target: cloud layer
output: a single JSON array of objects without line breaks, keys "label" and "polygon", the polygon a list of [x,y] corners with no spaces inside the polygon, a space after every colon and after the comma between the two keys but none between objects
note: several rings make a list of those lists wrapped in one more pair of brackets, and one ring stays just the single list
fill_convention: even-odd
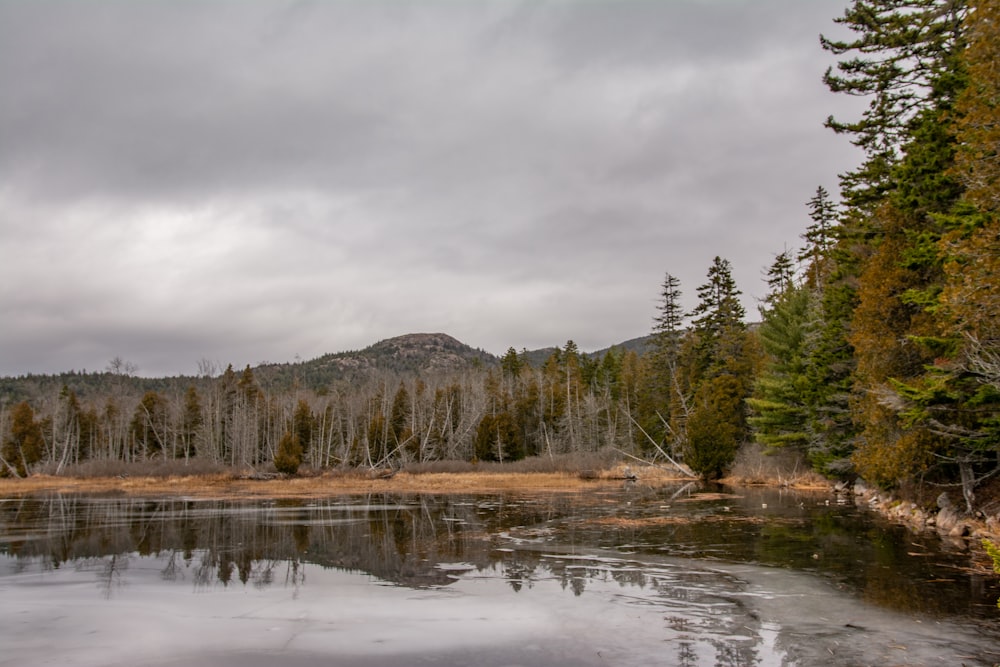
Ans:
[{"label": "cloud layer", "polygon": [[714,255],[730,259],[750,312],[764,288],[759,276],[775,254],[796,243],[808,221],[805,203],[820,183],[835,191],[836,176],[858,160],[848,143],[821,127],[824,117],[852,110],[824,88],[819,77],[831,62],[816,39],[844,9],[836,0],[516,2],[35,2],[17,0],[0,4],[0,295],[0,374],[103,368],[114,355],[133,361],[144,375],[194,373],[201,358],[240,365],[357,348],[404,332],[443,331],[491,352],[575,342],[590,350],[648,333],[665,271],[680,277],[688,306]]}]

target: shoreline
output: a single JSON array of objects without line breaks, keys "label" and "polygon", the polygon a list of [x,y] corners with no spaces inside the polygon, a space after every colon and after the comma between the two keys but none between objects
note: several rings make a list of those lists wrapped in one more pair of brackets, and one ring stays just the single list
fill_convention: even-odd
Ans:
[{"label": "shoreline", "polygon": [[[663,469],[650,467],[641,469],[634,480],[617,469],[590,471],[586,474],[571,472],[521,472],[483,471],[398,473],[386,475],[356,471],[264,479],[223,473],[198,473],[187,475],[129,475],[88,477],[35,475],[25,478],[0,478],[0,499],[62,494],[184,497],[216,500],[264,498],[287,499],[382,493],[417,494],[462,494],[516,492],[571,493],[617,487],[629,481],[647,487],[704,483]],[[936,533],[944,540],[954,542],[987,539],[1000,543],[1000,517],[969,517],[951,505],[932,512],[913,503],[859,484],[852,488],[807,481],[792,483],[782,479],[748,480],[730,477],[714,483],[730,488],[779,487],[805,492],[852,496],[856,503],[914,531]]]},{"label": "shoreline", "polygon": [[[275,498],[315,498],[329,496],[374,493],[412,493],[435,494],[493,493],[506,491],[568,493],[619,486],[630,480],[641,486],[661,486],[703,483],[659,468],[646,468],[639,471],[633,481],[616,468],[586,474],[566,472],[500,472],[494,471],[397,473],[389,476],[351,472],[329,472],[318,475],[264,479],[240,477],[225,473],[159,476],[155,475],[72,477],[67,476],[35,475],[25,478],[0,478],[0,498],[61,494],[113,495],[141,496],[145,495],[180,496],[204,499]],[[798,485],[781,482],[746,484],[737,479],[722,479],[718,483],[729,487],[782,486],[808,492],[833,492],[833,485],[804,484]]]},{"label": "shoreline", "polygon": [[[0,478],[0,497],[17,497],[69,493],[98,495],[107,494],[138,496],[147,495],[180,496],[208,499],[269,498],[314,498],[328,496],[374,493],[419,493],[434,494],[487,493],[508,491],[573,492],[619,485],[627,481],[614,471],[605,471],[596,477],[584,477],[576,473],[554,472],[439,472],[415,473],[400,472],[388,477],[360,474],[326,473],[314,476],[268,479],[241,478],[226,474],[207,474],[158,476],[94,477],[70,477],[38,475],[20,479]],[[637,483],[652,484],[686,483],[692,480],[656,472],[641,475]]]},{"label": "shoreline", "polygon": [[[309,476],[263,479],[236,476],[226,473],[156,476],[118,476],[72,477],[36,475],[26,478],[0,478],[0,500],[64,494],[107,496],[188,498],[202,500],[279,499],[307,499],[380,493],[440,495],[490,493],[576,493],[617,488],[628,482],[649,488],[703,483],[659,468],[644,468],[634,481],[625,478],[618,468],[585,475],[567,472],[498,472],[494,471],[397,473],[389,477],[359,472],[330,472]],[[718,480],[719,485],[733,489],[761,487],[784,488],[805,493],[828,493],[832,496],[850,495],[856,504],[916,533],[933,533],[953,548],[970,551],[983,561],[983,573],[988,572],[982,542],[985,538],[1000,544],[997,520],[964,516],[950,506],[935,513],[861,485],[854,488],[842,488],[813,481],[797,484],[780,479],[747,481],[737,478]]]}]

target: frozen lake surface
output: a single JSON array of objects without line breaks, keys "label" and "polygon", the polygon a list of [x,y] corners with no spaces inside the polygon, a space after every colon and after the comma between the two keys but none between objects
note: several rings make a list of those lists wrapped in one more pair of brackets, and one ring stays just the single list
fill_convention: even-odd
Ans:
[{"label": "frozen lake surface", "polygon": [[304,665],[721,665],[992,665],[1000,663],[1000,613],[995,579],[972,573],[967,552],[928,536],[915,536],[833,496],[756,490],[708,494],[694,488],[631,488],[578,494],[517,494],[474,496],[350,496],[308,501],[232,501],[64,497],[0,500],[0,665]]}]

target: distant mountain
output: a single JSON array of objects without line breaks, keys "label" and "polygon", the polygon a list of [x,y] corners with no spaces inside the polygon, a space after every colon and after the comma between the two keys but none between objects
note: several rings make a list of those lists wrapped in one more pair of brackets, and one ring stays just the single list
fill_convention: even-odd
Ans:
[{"label": "distant mountain", "polygon": [[[320,390],[340,381],[357,381],[381,372],[397,375],[429,375],[496,366],[500,361],[495,355],[470,346],[442,333],[416,333],[386,339],[361,350],[327,354],[308,361],[285,363],[265,363],[252,368],[256,379],[267,389],[284,390],[296,385],[304,388]],[[64,385],[82,398],[122,390],[123,384],[137,392],[152,391],[180,394],[190,385],[201,387],[208,381],[204,378],[185,376],[161,378],[123,377],[106,372],[87,373],[70,372],[61,374],[0,377],[0,403],[10,403],[21,400],[55,396]],[[626,341],[613,347],[617,350],[633,350],[642,355],[651,339],[647,336]],[[550,347],[527,352],[528,362],[539,368],[557,348]],[[586,354],[600,359],[610,348]],[[237,374],[243,369],[235,367]]]},{"label": "distant mountain", "polygon": [[526,360],[529,365],[534,368],[541,368],[549,358],[559,348],[553,347],[547,347],[534,350],[522,350],[518,355]]},{"label": "distant mountain", "polygon": [[[651,334],[646,336],[632,339],[614,345],[610,347],[591,352],[583,352],[584,355],[593,359],[601,359],[613,348],[617,354],[628,351],[633,351],[641,357],[649,349],[653,338]],[[537,368],[541,367],[558,348],[554,347],[547,347],[534,350],[526,350],[521,352],[531,366]]]},{"label": "distant mountain", "polygon": [[473,348],[444,333],[419,333],[400,336],[381,341],[359,351],[351,351],[328,354],[306,362],[279,364],[265,364],[253,369],[259,380],[268,384],[289,385],[296,382],[305,387],[320,388],[341,380],[355,380],[379,371],[395,374],[415,374],[422,375],[447,372],[459,372],[467,369],[496,365],[499,359],[488,352]]},{"label": "distant mountain", "polygon": [[606,353],[612,349],[619,353],[625,351],[632,351],[641,356],[647,352],[651,348],[653,341],[653,335],[648,335],[631,339],[604,349],[589,353],[589,357],[602,358]]}]

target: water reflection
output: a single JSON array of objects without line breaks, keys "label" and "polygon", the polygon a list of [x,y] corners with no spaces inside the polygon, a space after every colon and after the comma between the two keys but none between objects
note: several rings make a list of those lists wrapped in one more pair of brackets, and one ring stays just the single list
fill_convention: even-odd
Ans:
[{"label": "water reflection", "polygon": [[[665,556],[756,563],[816,573],[878,605],[901,609],[994,618],[995,580],[971,573],[967,553],[943,550],[934,538],[914,535],[853,507],[827,506],[823,497],[755,490],[741,494],[695,494],[679,499],[668,489],[643,494],[606,492],[578,495],[408,496],[384,494],[315,500],[227,501],[167,499],[93,498],[58,496],[47,499],[14,499],[0,502],[0,552],[15,557],[16,561],[39,560],[54,569],[69,563],[89,569],[98,558],[105,591],[121,585],[131,556],[166,555],[163,580],[177,580],[182,566],[197,586],[241,584],[262,587],[276,582],[301,585],[303,563],[369,574],[381,580],[415,588],[449,585],[464,571],[498,567],[514,592],[529,586],[540,576],[555,577],[578,596],[596,574],[584,567],[566,567],[563,560],[542,557],[547,552],[600,549],[639,556]],[[636,568],[613,573],[628,585],[645,586],[646,571]]]},{"label": "water reflection", "polygon": [[[945,550],[932,538],[910,534],[854,507],[828,503],[829,497],[762,490],[736,492],[637,488],[574,495],[406,496],[383,494],[314,500],[228,501],[73,497],[0,500],[0,586],[8,592],[31,576],[60,573],[67,586],[87,579],[108,602],[128,602],[133,595],[182,590],[202,594],[243,589],[267,597],[278,591],[317,616],[334,613],[325,607],[313,608],[307,591],[350,601],[343,588],[329,588],[327,572],[339,572],[362,584],[357,600],[369,600],[378,586],[392,585],[408,592],[387,593],[393,619],[422,590],[417,617],[446,623],[461,615],[463,627],[479,618],[489,618],[489,640],[542,631],[556,643],[539,643],[548,663],[556,646],[576,664],[639,664],[668,655],[668,665],[787,665],[872,663],[874,652],[884,652],[886,633],[907,645],[909,665],[957,655],[957,634],[929,635],[920,623],[958,623],[978,636],[962,656],[967,664],[993,664],[997,638],[982,622],[995,620],[996,581],[969,572],[967,554]],[[539,662],[522,641],[496,654],[498,664],[514,657]],[[606,648],[587,652],[573,643],[580,635]],[[452,648],[477,636],[464,631],[446,643]],[[372,635],[371,646],[385,647],[388,640]]]}]

